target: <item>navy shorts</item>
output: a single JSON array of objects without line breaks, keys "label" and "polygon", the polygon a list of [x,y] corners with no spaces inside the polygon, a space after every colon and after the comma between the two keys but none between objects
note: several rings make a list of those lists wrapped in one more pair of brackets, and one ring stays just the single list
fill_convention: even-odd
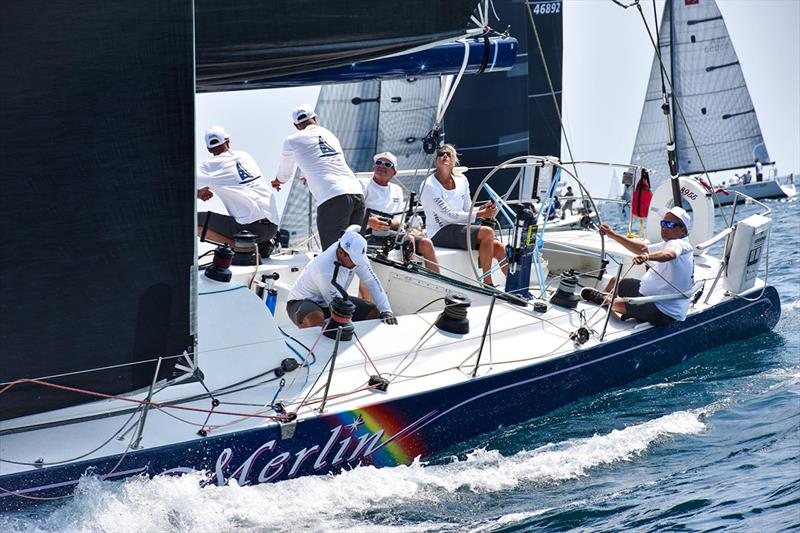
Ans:
[{"label": "navy shorts", "polygon": [[[631,302],[626,302],[626,315],[639,321],[648,322],[656,326],[666,326],[674,322],[675,319],[665,314],[656,306],[654,302],[641,303]],[[622,297],[638,297],[643,296],[640,292],[640,288],[641,280],[627,278],[620,280],[618,288],[618,295]]]}]

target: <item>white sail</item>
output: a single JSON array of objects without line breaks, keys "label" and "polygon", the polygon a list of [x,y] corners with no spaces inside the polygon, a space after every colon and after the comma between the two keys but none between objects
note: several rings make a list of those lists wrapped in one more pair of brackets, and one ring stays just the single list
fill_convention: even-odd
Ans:
[{"label": "white sail", "polygon": [[[757,158],[764,162],[769,159],[753,104],[748,91],[740,64],[719,9],[713,0],[667,0],[659,31],[659,47],[667,74],[673,80],[674,96],[667,85],[674,122],[679,174],[684,175],[703,172],[703,163],[708,171],[748,167]],[[657,170],[654,182],[658,182],[669,176],[666,154],[667,128],[662,109],[660,65],[656,56],[653,63],[631,162]],[[675,98],[682,109],[685,122],[675,102]]]}]

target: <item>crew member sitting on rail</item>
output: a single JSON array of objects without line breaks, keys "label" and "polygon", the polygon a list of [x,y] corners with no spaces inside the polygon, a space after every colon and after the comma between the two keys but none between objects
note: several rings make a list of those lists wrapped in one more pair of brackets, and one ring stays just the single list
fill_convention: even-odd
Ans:
[{"label": "crew member sitting on rail", "polygon": [[[429,176],[422,185],[421,202],[425,213],[428,235],[436,246],[467,250],[467,234],[466,230],[471,202],[468,179],[455,169],[459,162],[454,145],[446,144],[438,148],[435,173]],[[505,248],[495,237],[494,231],[491,227],[474,224],[477,218],[494,218],[499,210],[494,203],[489,202],[473,213],[470,237],[472,247],[478,251],[480,268],[486,273],[490,271],[493,258],[500,262],[505,262]],[[485,275],[484,280],[485,284],[493,285],[491,275]],[[508,267],[504,265],[503,272],[507,274]]]},{"label": "crew member sitting on rail", "polygon": [[207,212],[198,212],[198,237],[202,234],[205,225],[207,228],[206,237],[212,241],[234,245],[233,236],[244,229],[256,235],[256,241],[263,257],[268,255],[266,246],[278,230],[277,224],[278,216],[274,205],[271,201],[271,190],[254,159],[247,152],[230,150],[230,138],[222,126],[213,126],[206,131],[205,138],[207,149],[214,156],[200,163],[197,168],[198,200],[207,201],[217,194],[230,215]]},{"label": "crew member sitting on rail", "polygon": [[[364,189],[364,196],[367,215],[367,219],[364,225],[368,243],[372,245],[380,245],[388,238],[396,239],[403,210],[405,206],[401,187],[391,181],[397,172],[397,158],[390,152],[382,152],[374,156],[373,174],[372,178],[363,178],[359,179]],[[431,270],[439,272],[438,262],[432,241],[417,235],[412,235],[415,249],[425,260],[425,266]]]},{"label": "crew member sitting on rail", "polygon": [[[641,280],[625,278],[619,281],[618,296],[623,297],[656,296],[660,295],[683,294],[677,298],[644,303],[626,302],[616,298],[612,304],[612,310],[625,316],[642,321],[646,321],[658,326],[666,326],[675,321],[684,321],[687,314],[691,295],[687,294],[693,286],[693,249],[687,238],[691,218],[685,210],[679,207],[671,207],[660,222],[663,242],[648,245],[637,239],[626,237],[617,233],[607,224],[600,224],[600,233],[623,245],[628,250],[637,254],[633,259],[634,264],[648,263],[650,267]],[[600,305],[607,304],[617,280],[614,276],[607,286],[605,293],[586,287],[581,292],[581,297]]]},{"label": "crew member sitting on rail", "polygon": [[332,282],[336,262],[341,265],[335,281],[346,291],[356,273],[369,291],[375,304],[354,296],[347,297],[356,307],[352,320],[356,321],[380,318],[387,324],[397,324],[397,320],[392,312],[387,296],[379,280],[372,269],[366,254],[367,246],[366,240],[357,231],[347,230],[341,237],[307,265],[291,289],[288,298],[286,309],[291,320],[300,328],[320,326],[330,315],[330,303],[340,294]]}]

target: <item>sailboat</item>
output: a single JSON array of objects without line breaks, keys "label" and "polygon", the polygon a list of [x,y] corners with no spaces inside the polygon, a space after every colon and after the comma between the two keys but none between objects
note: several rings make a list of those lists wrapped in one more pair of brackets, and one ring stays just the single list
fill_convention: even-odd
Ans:
[{"label": "sailboat", "polygon": [[[733,185],[723,184],[719,191],[713,190],[715,205],[727,205],[747,199],[794,198],[797,194],[792,175],[757,181],[754,173],[752,181],[744,184],[740,176],[757,161],[767,165],[771,163],[755,109],[739,61],[722,16],[714,0],[698,2],[678,2],[667,0],[664,6],[658,36],[659,53],[654,56],[631,163],[655,170],[656,184],[670,177],[670,170],[662,152],[663,139],[667,137],[667,125],[662,108],[662,88],[666,90],[674,133],[677,170],[680,176],[697,176],[711,190],[714,186],[707,177],[708,173],[744,169],[730,179]],[[662,75],[661,60],[665,66],[666,80]]]},{"label": "sailboat", "polygon": [[[284,312],[288,288],[315,254],[292,249],[261,261],[254,248],[218,249],[211,264],[199,264],[195,254],[193,131],[194,34],[192,4],[152,2],[151,8],[103,6],[90,10],[51,6],[60,31],[41,32],[41,13],[24,5],[4,13],[24,54],[6,54],[2,60],[18,73],[3,85],[0,116],[18,141],[16,156],[2,159],[7,185],[5,212],[13,229],[1,264],[3,364],[0,376],[0,510],[69,497],[84,475],[106,480],[205,471],[204,483],[245,485],[341,471],[361,465],[390,466],[425,458],[467,438],[539,415],[584,396],[626,383],[678,363],[702,351],[771,330],[780,317],[780,295],[759,276],[762,257],[768,253],[770,220],[765,213],[736,221],[716,235],[695,224],[691,236],[697,267],[691,292],[665,296],[692,299],[687,320],[662,328],[616,317],[609,310],[578,300],[576,284],[599,285],[613,275],[641,276],[645,268],[592,232],[559,232],[553,240],[519,215],[514,222],[514,271],[524,273],[536,249],[548,266],[532,288],[521,274],[519,290],[498,290],[470,277],[439,275],[403,257],[371,252],[370,261],[387,292],[400,324],[390,327],[378,321],[328,323],[325,328],[296,329]],[[550,194],[563,176],[581,184],[575,164],[527,154],[500,163],[481,180],[471,205],[495,174],[524,166],[551,179]],[[696,193],[695,213],[713,211],[709,196]],[[453,21],[456,1],[431,20]],[[730,239],[722,257],[709,254],[711,244]],[[430,43],[449,30],[425,27]],[[199,10],[219,16],[208,3]]]}]

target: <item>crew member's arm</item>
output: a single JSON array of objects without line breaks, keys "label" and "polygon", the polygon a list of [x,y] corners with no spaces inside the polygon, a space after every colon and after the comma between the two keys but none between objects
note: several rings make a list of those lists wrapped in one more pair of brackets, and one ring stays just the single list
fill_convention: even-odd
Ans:
[{"label": "crew member's arm", "polygon": [[281,160],[278,169],[276,177],[270,184],[277,190],[280,190],[280,186],[290,180],[294,173],[295,167],[295,159],[294,152],[287,138],[283,144]]},{"label": "crew member's arm", "polygon": [[678,256],[678,252],[676,246],[672,245],[672,241],[668,241],[664,243],[659,243],[648,248],[650,251],[646,251],[642,254],[636,256],[633,260],[634,264],[641,264],[647,261],[665,262],[673,260]]},{"label": "crew member's arm", "polygon": [[626,237],[617,233],[607,224],[601,224],[599,228],[599,232],[624,246],[629,251],[634,253],[638,256],[647,253],[647,245],[640,240]]},{"label": "crew member's arm", "polygon": [[213,192],[209,189],[210,183],[210,176],[203,170],[203,165],[199,165],[197,168],[196,177],[196,182],[198,186],[197,194],[197,198],[203,201],[206,201],[210,199],[214,196]]},{"label": "crew member's arm", "polygon": [[380,317],[386,324],[397,324],[397,320],[394,316],[387,296],[378,278],[369,264],[355,267],[355,271],[361,281],[369,291],[373,302],[380,312]]}]

